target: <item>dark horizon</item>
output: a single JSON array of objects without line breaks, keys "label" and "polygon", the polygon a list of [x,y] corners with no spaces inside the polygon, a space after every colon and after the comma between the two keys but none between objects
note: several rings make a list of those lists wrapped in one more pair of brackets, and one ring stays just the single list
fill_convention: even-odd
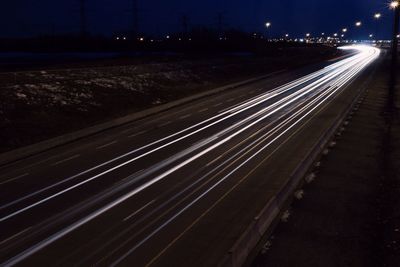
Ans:
[{"label": "dark horizon", "polygon": [[[361,0],[347,1],[343,0],[337,1],[328,0],[324,1],[310,0],[306,1],[292,0],[269,1],[253,0],[249,3],[241,0],[223,1],[204,0],[200,2],[175,0],[166,2],[159,0],[138,0],[138,28],[140,33],[146,35],[162,36],[170,33],[182,31],[184,27],[182,20],[183,16],[187,16],[187,24],[189,29],[197,27],[219,28],[222,24],[223,29],[237,29],[248,32],[265,32],[264,24],[267,20],[273,24],[268,33],[272,36],[281,36],[287,33],[294,37],[302,37],[306,32],[317,36],[323,32],[327,34],[339,33],[342,28],[349,28],[348,37],[367,39],[369,34],[375,34],[378,26],[379,38],[389,38],[392,30],[392,12],[388,8],[388,1],[373,0],[367,3]],[[62,35],[79,33],[80,29],[79,0],[63,0],[57,1],[43,0],[39,1],[23,0],[17,0],[5,4],[1,10],[0,22],[3,26],[0,32],[0,38],[9,38],[32,37],[43,35]],[[93,35],[111,36],[123,32],[129,32],[133,29],[132,0],[119,0],[115,1],[105,0],[86,0],[87,32]],[[372,16],[377,12],[382,13],[382,17],[377,25]],[[363,22],[362,28],[355,29],[354,23],[359,20]],[[218,21],[218,14],[223,18]]]}]

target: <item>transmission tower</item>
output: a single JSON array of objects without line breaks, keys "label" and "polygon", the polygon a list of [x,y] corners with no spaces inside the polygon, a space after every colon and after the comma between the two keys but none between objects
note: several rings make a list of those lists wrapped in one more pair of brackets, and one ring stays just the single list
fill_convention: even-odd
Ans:
[{"label": "transmission tower", "polygon": [[138,0],[132,0],[132,37],[136,39],[138,37],[139,31],[139,11]]},{"label": "transmission tower", "polygon": [[182,18],[182,23],[183,37],[186,38],[187,38],[188,34],[188,22],[189,20],[187,15],[183,15]]},{"label": "transmission tower", "polygon": [[224,33],[224,16],[222,12],[219,12],[217,17],[218,31],[219,38],[223,37]]}]

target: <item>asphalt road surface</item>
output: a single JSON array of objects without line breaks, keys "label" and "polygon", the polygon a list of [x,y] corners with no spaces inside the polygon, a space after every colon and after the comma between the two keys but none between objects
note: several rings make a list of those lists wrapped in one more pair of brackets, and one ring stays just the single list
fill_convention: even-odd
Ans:
[{"label": "asphalt road surface", "polygon": [[0,171],[0,262],[5,266],[19,265],[40,266],[56,265],[71,266],[105,265],[110,266],[185,266],[216,265],[228,251],[249,223],[288,178],[293,170],[337,115],[356,94],[348,85],[379,56],[379,50],[371,47],[358,46],[353,54],[333,61],[293,71],[285,71],[273,74],[271,78],[210,97],[99,134],[2,167]]}]

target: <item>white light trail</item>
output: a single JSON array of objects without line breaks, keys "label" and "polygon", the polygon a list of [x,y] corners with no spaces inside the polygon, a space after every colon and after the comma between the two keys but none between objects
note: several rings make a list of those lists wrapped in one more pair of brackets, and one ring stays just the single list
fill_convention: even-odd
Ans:
[{"label": "white light trail", "polygon": [[[243,166],[294,127],[302,122],[316,109],[332,97],[350,80],[360,73],[367,66],[379,56],[379,49],[363,46],[357,46],[350,48],[360,50],[359,54],[346,59],[305,77],[245,102],[222,113],[179,132],[159,140],[118,157],[119,159],[173,138],[183,133],[189,133],[151,150],[125,162],[50,196],[9,215],[2,217],[0,221],[6,220],[23,212],[80,186],[143,157],[206,129],[236,115],[255,107],[262,108],[261,110],[202,141],[148,169],[143,175],[147,176],[185,157],[190,156],[189,158],[165,171],[136,188],[63,229],[17,255],[5,263],[4,266],[10,266],[18,263],[45,247],[132,197],[178,170],[231,140],[235,137],[280,111],[310,94],[314,93],[314,98],[299,111],[292,115],[292,119],[300,116],[296,121],[289,125],[273,139],[258,150],[251,156],[236,167],[168,220],[138,244],[140,246],[165,226],[216,187]],[[68,179],[70,180],[117,160],[113,159]],[[263,108],[259,105],[278,96],[284,96],[283,98]],[[329,83],[329,89],[320,92],[321,87]],[[303,84],[307,84],[300,89],[288,93]],[[122,260],[133,251],[132,250],[119,259]],[[262,140],[271,135],[271,131],[266,135]],[[273,128],[277,130],[283,129],[282,123],[280,128]],[[340,49],[351,49],[346,46]],[[45,192],[49,187],[39,192]],[[4,205],[2,209],[11,205]],[[195,155],[189,156],[196,151]],[[286,123],[291,122],[285,119]]]}]

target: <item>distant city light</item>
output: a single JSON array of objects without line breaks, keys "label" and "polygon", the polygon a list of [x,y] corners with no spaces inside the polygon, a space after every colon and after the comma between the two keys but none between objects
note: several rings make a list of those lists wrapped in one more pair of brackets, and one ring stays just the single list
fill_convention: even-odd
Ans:
[{"label": "distant city light", "polygon": [[306,37],[310,37],[311,35],[312,34],[308,33],[307,32]]},{"label": "distant city light", "polygon": [[369,37],[372,38],[373,36],[373,34],[370,34]]},{"label": "distant city light", "polygon": [[120,40],[120,37],[116,37],[116,40]]},{"label": "distant city light", "polygon": [[381,18],[381,13],[376,13],[375,15],[374,13],[374,18],[377,19]]},{"label": "distant city light", "polygon": [[170,39],[170,36],[168,35],[167,34],[166,39]]},{"label": "distant city light", "polygon": [[343,28],[342,31],[344,33],[345,33],[349,30],[347,28]]},{"label": "distant city light", "polygon": [[285,34],[285,37],[289,37],[289,34]]},{"label": "distant city light", "polygon": [[145,38],[141,37],[140,36],[139,41],[143,42],[145,40],[143,39]]},{"label": "distant city light", "polygon": [[326,34],[324,33],[320,34],[323,36]]},{"label": "distant city light", "polygon": [[123,40],[126,40],[128,38],[124,37],[123,36]]},{"label": "distant city light", "polygon": [[271,27],[271,23],[270,22],[266,22],[265,26],[268,28]]},{"label": "distant city light", "polygon": [[355,24],[356,27],[360,27],[362,24],[362,22],[361,21],[357,21]]}]

